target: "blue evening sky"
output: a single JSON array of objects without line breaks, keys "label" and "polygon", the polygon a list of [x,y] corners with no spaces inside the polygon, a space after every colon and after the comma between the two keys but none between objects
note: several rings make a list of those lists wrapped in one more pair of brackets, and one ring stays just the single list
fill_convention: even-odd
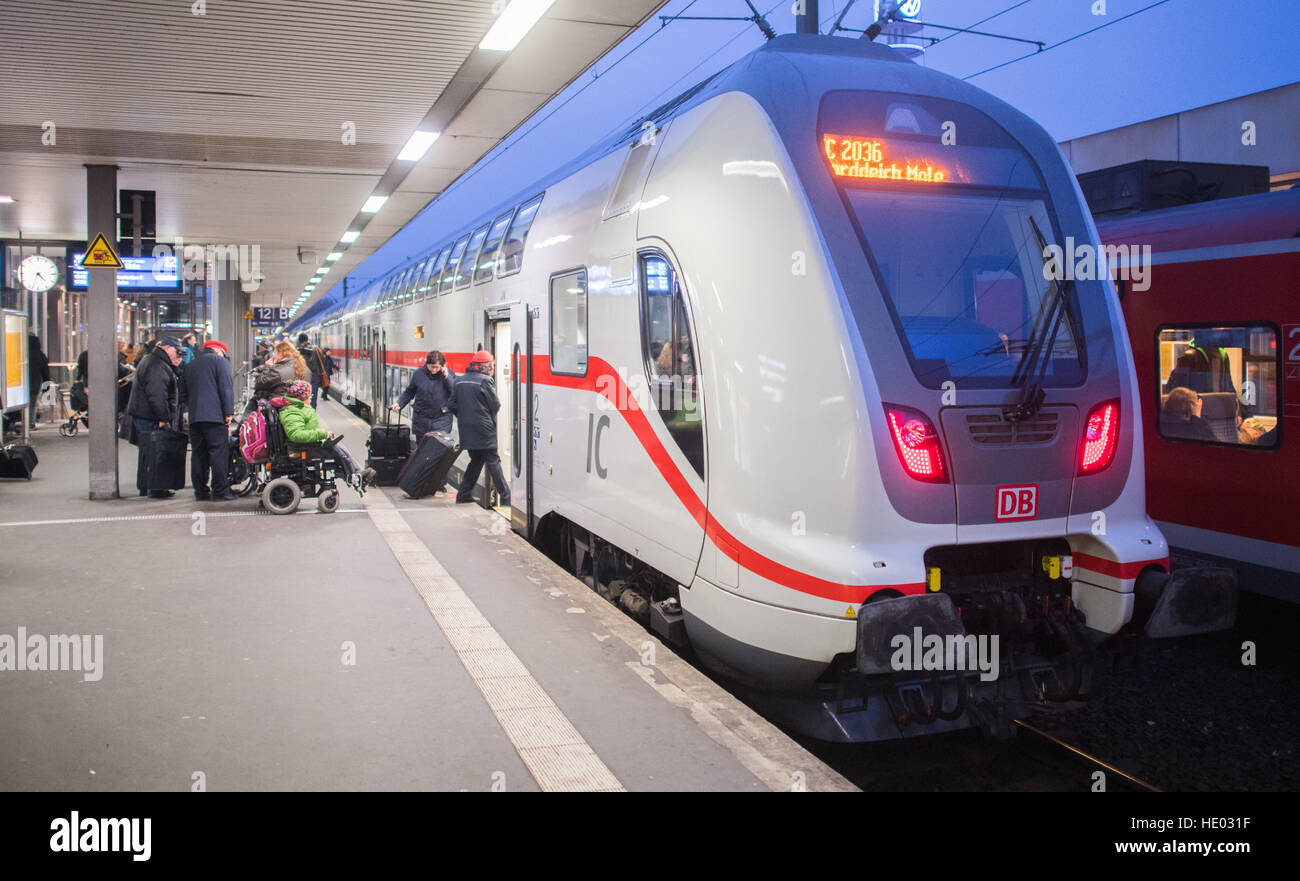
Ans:
[{"label": "blue evening sky", "polygon": [[[966,34],[953,35],[928,49],[918,62],[975,83],[1034,117],[1058,140],[1066,140],[1300,81],[1300,0],[1105,0],[1105,15],[1094,15],[1095,0],[923,0],[922,20],[1043,41],[1050,48],[1039,55],[1031,45]],[[763,37],[751,23],[679,21],[662,28],[656,15],[593,67],[597,75],[583,75],[452,186],[351,274],[350,286],[362,284],[429,247],[488,206],[526,188],[620,126],[761,45]],[[748,15],[744,0],[671,0],[659,14]],[[791,0],[755,0],[779,34],[794,30]],[[872,0],[858,0],[843,22],[846,27],[864,28],[871,16]],[[824,33],[846,6],[845,0],[820,0]],[[926,29],[927,35],[948,36],[948,32]],[[337,283],[329,296],[342,294]]]}]

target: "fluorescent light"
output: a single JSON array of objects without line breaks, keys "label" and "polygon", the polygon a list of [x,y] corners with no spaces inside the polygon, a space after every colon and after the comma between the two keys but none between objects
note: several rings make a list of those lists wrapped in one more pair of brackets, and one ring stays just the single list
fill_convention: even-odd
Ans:
[{"label": "fluorescent light", "polygon": [[438,138],[441,133],[416,130],[411,136],[397,157],[398,160],[415,162],[422,158],[427,151]]},{"label": "fluorescent light", "polygon": [[359,238],[360,232],[355,230],[347,230],[341,237],[340,241],[346,244],[354,242]]},{"label": "fluorescent light", "polygon": [[0,204],[11,204],[16,201],[11,195],[5,194],[0,194]]},{"label": "fluorescent light", "polygon": [[479,45],[480,49],[510,51],[516,46],[553,4],[555,0],[512,0],[493,25]]},{"label": "fluorescent light", "polygon": [[328,261],[338,261],[343,256],[343,252],[332,252],[327,255],[325,259]]},{"label": "fluorescent light", "polygon": [[317,275],[323,276],[331,271],[331,267],[320,267],[316,272]]},{"label": "fluorescent light", "polygon": [[360,210],[364,213],[377,213],[388,198],[387,196],[371,195]]}]

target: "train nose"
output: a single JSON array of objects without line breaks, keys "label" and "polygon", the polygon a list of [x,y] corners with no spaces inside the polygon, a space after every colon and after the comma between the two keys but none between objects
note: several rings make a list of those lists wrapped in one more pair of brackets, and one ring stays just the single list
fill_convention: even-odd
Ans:
[{"label": "train nose", "polygon": [[1009,420],[1000,406],[947,407],[939,413],[956,489],[958,541],[962,540],[961,528],[1009,522],[1041,521],[1067,517],[1076,469],[1075,452],[1079,430],[1078,410],[1071,406],[1046,406],[1030,417],[1016,421]]}]

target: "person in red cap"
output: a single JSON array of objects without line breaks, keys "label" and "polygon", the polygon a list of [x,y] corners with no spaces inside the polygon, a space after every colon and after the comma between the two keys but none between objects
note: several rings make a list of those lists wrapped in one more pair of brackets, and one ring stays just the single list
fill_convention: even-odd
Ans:
[{"label": "person in red cap", "polygon": [[497,448],[497,428],[496,415],[500,406],[495,384],[495,365],[492,353],[480,349],[473,356],[466,373],[457,378],[450,406],[458,421],[460,445],[471,456],[456,498],[457,503],[473,502],[473,489],[484,465],[497,489],[501,506],[510,506],[510,491],[504,476]]},{"label": "person in red cap", "polygon": [[203,345],[200,353],[183,370],[190,414],[191,468],[191,481],[197,501],[226,501],[235,498],[229,489],[228,471],[231,460],[229,426],[234,410],[233,375],[227,356],[227,345],[211,339]]}]

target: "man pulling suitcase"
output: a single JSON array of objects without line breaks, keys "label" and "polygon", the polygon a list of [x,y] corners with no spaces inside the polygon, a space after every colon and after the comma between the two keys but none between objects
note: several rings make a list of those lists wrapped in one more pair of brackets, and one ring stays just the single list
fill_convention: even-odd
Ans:
[{"label": "man pulling suitcase", "polygon": [[470,459],[456,497],[456,503],[473,502],[473,489],[484,465],[498,492],[500,505],[510,506],[510,489],[505,480],[497,447],[497,424],[496,417],[500,404],[495,385],[495,363],[492,354],[485,350],[478,350],[474,355],[466,373],[459,377],[455,384],[451,407],[458,421],[461,447],[469,453]]}]

